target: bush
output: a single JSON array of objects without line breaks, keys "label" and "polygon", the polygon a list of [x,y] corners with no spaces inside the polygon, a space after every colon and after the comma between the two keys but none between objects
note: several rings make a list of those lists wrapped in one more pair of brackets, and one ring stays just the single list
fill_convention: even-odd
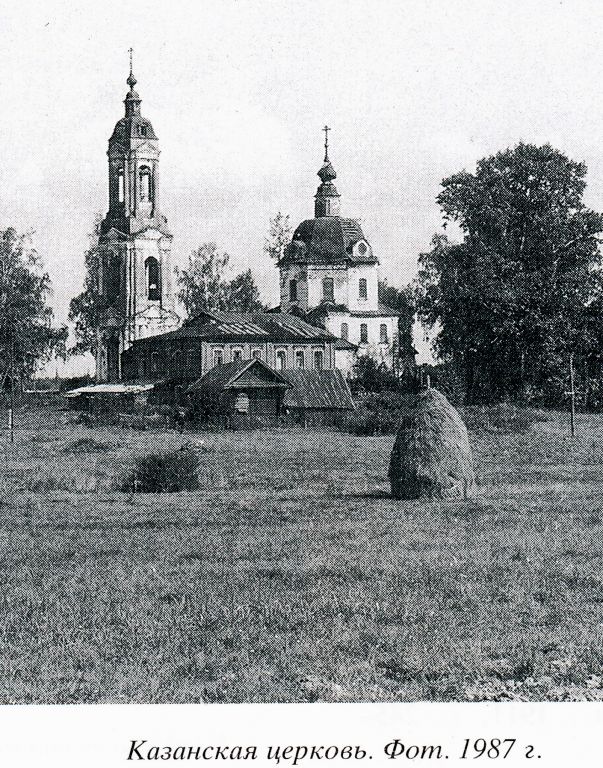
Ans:
[{"label": "bush", "polygon": [[123,490],[146,493],[174,492],[195,490],[199,488],[198,470],[199,466],[199,458],[196,452],[184,445],[181,449],[141,456],[136,459],[134,468]]},{"label": "bush", "polygon": [[546,416],[543,412],[527,408],[522,408],[505,403],[489,406],[467,406],[460,410],[467,429],[473,432],[507,434],[522,434],[526,432],[537,422],[546,420]]},{"label": "bush", "polygon": [[357,410],[346,420],[345,431],[359,435],[395,434],[403,417],[408,414],[416,399],[414,395],[392,392],[382,392],[365,395],[357,405]]},{"label": "bush", "polygon": [[88,437],[77,439],[65,445],[62,452],[69,453],[86,453],[106,451],[113,447],[108,443],[100,442]]}]

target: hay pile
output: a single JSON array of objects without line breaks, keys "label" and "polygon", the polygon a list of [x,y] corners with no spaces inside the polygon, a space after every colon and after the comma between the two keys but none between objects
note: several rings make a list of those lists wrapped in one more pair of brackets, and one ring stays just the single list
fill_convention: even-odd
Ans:
[{"label": "hay pile", "polygon": [[473,495],[475,488],[472,453],[469,444],[467,430],[458,412],[441,393],[434,389],[428,389],[419,396],[416,404],[400,425],[390,458],[389,475],[392,495],[399,499],[440,499],[463,498]]}]

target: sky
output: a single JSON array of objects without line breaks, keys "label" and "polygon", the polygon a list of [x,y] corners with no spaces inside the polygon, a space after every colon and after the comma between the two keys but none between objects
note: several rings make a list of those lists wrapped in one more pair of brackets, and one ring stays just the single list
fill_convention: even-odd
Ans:
[{"label": "sky", "polygon": [[[603,3],[538,0],[345,1],[273,0],[204,0],[71,2],[12,0],[0,6],[0,226],[30,232],[55,287],[51,300],[58,322],[65,322],[70,298],[82,291],[84,252],[95,217],[107,208],[107,141],[123,111],[130,46],[134,49],[134,68],[143,114],[152,121],[161,149],[161,204],[172,232],[174,263],[181,266],[200,243],[212,241],[230,254],[234,273],[251,267],[266,303],[278,304],[278,275],[262,250],[270,219],[279,211],[290,215],[293,226],[312,215],[325,123],[330,126],[330,157],[336,170],[343,215],[358,218],[380,261],[381,275],[397,286],[409,283],[416,271],[417,258],[442,225],[436,199],[442,179],[462,169],[473,170],[477,160],[521,141],[550,144],[589,166],[586,203],[603,211],[603,44]],[[65,371],[82,366],[76,360]]]}]

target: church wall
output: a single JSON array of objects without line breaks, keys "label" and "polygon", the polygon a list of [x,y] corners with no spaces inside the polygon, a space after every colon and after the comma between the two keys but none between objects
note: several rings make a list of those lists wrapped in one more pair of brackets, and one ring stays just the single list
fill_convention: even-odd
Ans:
[{"label": "church wall", "polygon": [[[372,265],[350,266],[348,270],[348,297],[345,303],[348,307],[350,311],[376,311],[378,308],[378,273],[376,265]],[[360,298],[359,284],[361,279],[366,279],[367,283],[367,299]]]},{"label": "church wall", "polygon": [[323,280],[330,277],[333,281],[334,297],[334,303],[347,305],[348,296],[347,273],[345,265],[338,266],[334,265],[319,265],[308,267],[308,302],[309,308],[313,308],[319,305],[324,299],[323,286]]},{"label": "church wall", "polygon": [[[280,269],[280,286],[281,310],[285,312],[289,311],[292,307],[296,306],[306,311],[308,308],[308,298],[307,269],[305,265],[292,264],[288,266]],[[296,302],[289,301],[289,284],[292,279],[297,280],[297,294],[298,298]]]},{"label": "church wall", "polygon": [[[341,338],[341,325],[345,322],[348,326],[348,341],[358,346],[357,356],[368,355],[374,358],[379,363],[384,362],[389,368],[393,367],[393,351],[394,345],[397,341],[398,331],[396,317],[359,317],[346,313],[328,314],[325,323],[326,330],[336,336]],[[388,343],[380,343],[381,324],[387,325],[388,335]],[[364,344],[361,340],[361,324],[366,324],[368,341]]]}]

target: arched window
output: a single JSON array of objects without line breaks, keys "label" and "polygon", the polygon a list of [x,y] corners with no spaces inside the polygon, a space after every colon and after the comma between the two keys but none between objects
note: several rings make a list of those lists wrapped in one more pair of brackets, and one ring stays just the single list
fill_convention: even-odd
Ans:
[{"label": "arched window", "polygon": [[317,370],[322,370],[324,366],[324,355],[322,350],[315,350],[314,353],[314,368]]},{"label": "arched window", "polygon": [[347,341],[349,337],[349,328],[347,323],[343,322],[341,325],[341,329],[340,336],[342,339]]},{"label": "arched window", "polygon": [[243,352],[242,349],[238,348],[239,349],[234,349],[232,353],[232,358],[233,362],[238,362],[242,361],[243,356]]},{"label": "arched window", "polygon": [[333,278],[327,277],[323,279],[322,283],[323,293],[323,301],[334,301],[334,282]]},{"label": "arched window", "polygon": [[141,202],[146,202],[151,201],[151,172],[149,166],[142,166],[139,171],[139,194]]},{"label": "arched window", "polygon": [[363,343],[367,343],[368,341],[368,327],[366,323],[362,323],[360,326],[360,342]]},{"label": "arched window", "polygon": [[367,299],[367,279],[365,278],[360,278],[359,281],[359,299]]},{"label": "arched window", "polygon": [[117,172],[118,199],[119,204],[124,202],[124,172],[123,168],[119,168]]},{"label": "arched window", "polygon": [[276,353],[276,366],[277,370],[281,370],[285,369],[286,365],[286,352],[283,350],[278,350]]},{"label": "arched window", "polygon": [[387,324],[380,324],[380,343],[388,343],[388,331]]},{"label": "arched window", "polygon": [[106,268],[105,275],[106,297],[109,305],[112,306],[116,304],[121,292],[121,269],[122,263],[119,254],[109,251],[106,256]]},{"label": "arched window", "polygon": [[149,300],[160,300],[160,272],[158,260],[154,257],[148,257],[145,262],[146,280]]},{"label": "arched window", "polygon": [[291,279],[289,282],[289,301],[297,301],[298,297],[298,288],[296,279]]},{"label": "arched window", "polygon": [[252,352],[252,358],[255,359],[262,359],[262,350],[260,349],[254,349]]},{"label": "arched window", "polygon": [[303,350],[298,350],[295,354],[295,367],[301,370],[305,368],[305,356]]},{"label": "arched window", "polygon": [[213,362],[214,366],[221,365],[223,364],[224,354],[223,350],[221,349],[216,349],[213,353]]}]

